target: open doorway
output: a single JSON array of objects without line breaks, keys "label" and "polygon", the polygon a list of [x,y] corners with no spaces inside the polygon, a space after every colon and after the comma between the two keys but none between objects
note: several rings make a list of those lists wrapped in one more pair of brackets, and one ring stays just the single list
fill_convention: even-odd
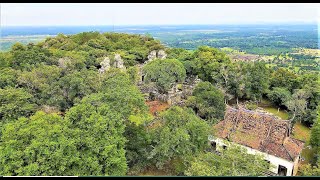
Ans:
[{"label": "open doorway", "polygon": [[278,175],[281,176],[286,176],[287,172],[287,168],[285,166],[279,165],[278,168]]},{"label": "open doorway", "polygon": [[212,141],[210,142],[212,143],[210,143],[214,151],[215,149],[216,151],[216,142]]},{"label": "open doorway", "polygon": [[228,147],[224,145],[222,146],[224,150],[228,149],[226,148]]}]

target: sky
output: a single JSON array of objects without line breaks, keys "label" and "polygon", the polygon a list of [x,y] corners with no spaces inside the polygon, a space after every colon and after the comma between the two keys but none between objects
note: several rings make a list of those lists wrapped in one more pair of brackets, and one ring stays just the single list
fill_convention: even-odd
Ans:
[{"label": "sky", "polygon": [[1,7],[1,27],[6,26],[40,26],[81,25],[168,25],[191,24],[245,24],[268,23],[309,23],[320,22],[320,4],[314,3],[198,3],[106,3],[15,3],[0,3]]}]

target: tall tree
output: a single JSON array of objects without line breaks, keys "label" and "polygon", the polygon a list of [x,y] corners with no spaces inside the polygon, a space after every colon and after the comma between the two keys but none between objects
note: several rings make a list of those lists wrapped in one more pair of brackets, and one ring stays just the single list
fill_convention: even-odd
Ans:
[{"label": "tall tree", "polygon": [[145,75],[144,79],[145,83],[147,83],[154,82],[156,85],[159,91],[164,93],[170,89],[174,83],[181,82],[183,82],[186,77],[186,71],[182,63],[179,61],[175,59],[163,59],[165,60],[157,59],[159,60],[154,60],[150,62],[144,66],[143,71]]},{"label": "tall tree", "polygon": [[188,168],[185,172],[186,175],[191,176],[259,176],[264,175],[263,173],[269,171],[269,164],[265,161],[264,161],[263,157],[256,155],[248,154],[246,150],[238,147],[232,147],[230,146],[219,155],[211,152],[203,153],[195,157]]},{"label": "tall tree", "polygon": [[1,103],[0,110],[0,120],[3,121],[7,121],[16,119],[23,116],[28,116],[35,112],[37,106],[34,102],[34,99],[32,95],[21,88],[16,88],[8,87],[4,89],[0,89],[0,105]]},{"label": "tall tree", "polygon": [[187,159],[192,156],[204,150],[207,145],[207,137],[210,129],[208,124],[204,121],[197,117],[191,109],[181,108],[177,106],[174,106],[162,113],[159,120],[161,125],[154,130],[153,141],[153,145],[154,149],[150,153],[150,157],[158,168],[162,169],[165,163],[175,159],[181,159],[183,164],[187,163]]},{"label": "tall tree", "polygon": [[29,118],[22,117],[15,121],[9,123],[4,126],[0,146],[0,174],[10,176],[46,176],[81,175],[82,173],[76,167],[82,160],[80,159],[79,154],[75,145],[74,131],[69,128],[70,123],[58,115],[56,114],[47,114],[41,111],[40,111]]},{"label": "tall tree", "polygon": [[78,167],[80,175],[98,175],[102,176],[111,175],[116,175],[120,176],[126,174],[127,168],[125,153],[125,147],[126,139],[123,134],[125,130],[124,120],[119,113],[112,110],[108,104],[104,104],[98,101],[99,98],[103,98],[103,94],[93,94],[83,99],[80,104],[78,104],[70,109],[66,114],[66,119],[72,124],[69,126],[79,132],[75,138],[76,142],[76,147],[80,154],[81,162]]},{"label": "tall tree", "polygon": [[198,83],[194,90],[192,94],[192,96],[188,97],[187,106],[193,108],[196,113],[196,114],[210,122],[216,122],[223,119],[225,110],[226,109],[226,105],[224,102],[224,96],[222,92],[211,84],[210,82],[201,82],[199,83]]}]

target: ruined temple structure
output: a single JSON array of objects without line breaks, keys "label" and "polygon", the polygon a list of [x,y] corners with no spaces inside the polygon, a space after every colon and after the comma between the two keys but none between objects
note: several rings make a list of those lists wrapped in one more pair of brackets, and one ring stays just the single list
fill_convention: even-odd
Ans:
[{"label": "ruined temple structure", "polygon": [[185,102],[184,101],[188,96],[192,95],[193,90],[195,87],[200,81],[200,79],[196,76],[191,76],[193,77],[188,77],[184,82],[180,84],[178,83],[173,84],[171,89],[165,93],[160,93],[155,86],[144,86],[143,84],[143,80],[139,83],[139,87],[142,93],[144,93],[146,101],[152,101],[156,100],[168,103],[170,105],[181,105]]},{"label": "ruined temple structure", "polygon": [[209,140],[214,149],[217,150],[221,147],[226,148],[231,145],[236,145],[241,146],[247,149],[250,154],[260,154],[264,156],[266,161],[273,165],[270,169],[269,174],[284,176],[293,176],[297,173],[300,155],[304,145],[304,142],[290,137],[290,127],[291,125],[289,120],[280,120],[272,115],[256,111],[249,110],[239,107],[239,109],[228,106],[227,107],[224,120],[215,125],[215,136],[209,136]]},{"label": "ruined temple structure", "polygon": [[126,66],[125,68],[124,63],[120,55],[121,54],[115,54],[114,59],[114,67],[121,69],[126,69]]},{"label": "ruined temple structure", "polygon": [[[102,74],[103,73],[109,70],[111,66],[110,63],[110,59],[109,57],[105,57],[103,60],[102,62],[101,60],[100,66],[101,66],[98,70],[98,72]],[[114,62],[113,67],[118,68],[124,70],[126,69],[126,66],[125,68],[124,63],[120,55],[121,54],[115,54],[114,58]]]},{"label": "ruined temple structure", "polygon": [[103,73],[108,70],[110,69],[110,61],[109,57],[105,57],[104,59],[100,64],[101,68],[98,69],[99,73]]},{"label": "ruined temple structure", "polygon": [[160,59],[164,59],[168,56],[167,55],[164,50],[157,50],[159,51],[154,50],[152,51],[151,51],[147,57],[148,59],[149,60],[145,61],[145,64],[152,61],[153,60],[157,58]]},{"label": "ruined temple structure", "polygon": [[140,78],[138,85],[138,86],[143,94],[144,93],[146,101],[154,101],[154,100],[168,103],[170,105],[175,105],[182,104],[184,99],[191,95],[193,90],[197,84],[200,80],[197,76],[193,76],[187,77],[185,81],[182,83],[178,83],[172,84],[172,87],[168,92],[164,93],[160,93],[155,86],[149,85],[151,86],[144,86],[144,75],[142,70],[144,65],[148,63],[157,58],[160,59],[164,59],[168,56],[167,55],[164,50],[160,50],[158,51],[154,50],[150,52],[148,56],[148,60],[143,64],[139,64],[138,66],[139,72],[138,70],[138,75]]}]

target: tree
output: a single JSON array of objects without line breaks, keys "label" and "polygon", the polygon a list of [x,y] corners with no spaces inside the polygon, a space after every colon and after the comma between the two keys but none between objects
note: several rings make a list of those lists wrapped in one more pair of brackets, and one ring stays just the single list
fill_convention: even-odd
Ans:
[{"label": "tree", "polygon": [[17,81],[18,81],[18,84],[28,90],[28,92],[34,95],[36,99],[38,104],[46,104],[45,99],[47,100],[48,99],[54,95],[51,93],[51,89],[52,89],[51,85],[56,83],[59,79],[60,77],[61,69],[54,65],[51,66],[47,65],[38,65],[40,66],[34,68],[30,71],[23,71],[19,73]]},{"label": "tree", "polygon": [[[243,63],[231,63],[233,64],[229,64],[227,68],[227,76],[224,76],[226,89],[227,89],[227,93],[228,93],[234,96],[238,103],[238,99],[244,98],[248,89],[247,86],[249,86],[247,79],[246,81],[247,76],[243,73],[242,66]],[[221,74],[225,74],[224,72]],[[222,71],[224,71],[223,68]]]},{"label": "tree", "polygon": [[175,59],[166,59],[162,60],[158,59],[146,64],[143,68],[143,72],[145,75],[144,81],[147,83],[154,82],[157,86],[160,92],[167,92],[172,86],[175,83],[184,81],[186,76],[186,71],[184,68],[183,64],[179,61]]},{"label": "tree", "polygon": [[23,116],[29,116],[34,112],[35,112],[37,106],[34,102],[34,100],[33,96],[21,88],[16,88],[8,87],[4,89],[0,89],[0,105],[1,103],[0,110],[0,120],[3,121],[8,121],[16,119]]},{"label": "tree", "polygon": [[316,121],[317,117],[317,108],[320,104],[320,78],[319,74],[315,73],[306,73],[299,77],[301,78],[300,82],[302,83],[302,89],[303,89],[310,95],[307,99],[308,102],[307,105],[306,115],[303,118],[303,120],[306,124],[311,125]]},{"label": "tree", "polygon": [[300,169],[299,171],[301,172],[301,176],[320,176],[320,165],[319,163],[315,166],[310,165],[312,164],[305,164],[301,165]]},{"label": "tree", "polygon": [[130,79],[130,80],[133,84],[137,84],[140,79],[139,76],[139,71],[138,67],[134,66],[133,67],[129,67],[127,71],[129,75]]},{"label": "tree", "polygon": [[1,138],[0,151],[0,174],[8,176],[45,176],[80,175],[81,171],[76,168],[76,164],[82,161],[79,157],[79,154],[75,145],[75,140],[73,137],[74,133],[69,127],[69,122],[65,120],[57,114],[47,114],[41,111],[40,111],[29,118],[22,117],[15,121],[5,125],[3,129],[3,134]]},{"label": "tree", "polygon": [[268,99],[272,101],[275,105],[280,106],[286,105],[285,104],[291,97],[291,93],[286,88],[274,87],[267,95]]},{"label": "tree", "polygon": [[50,52],[46,49],[44,49],[34,45],[25,46],[20,43],[16,43],[16,44],[12,46],[12,48],[10,52],[12,55],[12,68],[19,69],[26,69],[31,70],[32,66],[40,63],[45,63],[50,61],[50,56],[51,56]]},{"label": "tree", "polygon": [[90,102],[97,104],[108,104],[111,111],[118,114],[124,119],[123,123],[126,125],[124,135],[127,140],[125,146],[126,153],[126,157],[128,164],[130,168],[134,166],[140,168],[146,165],[148,152],[150,152],[150,135],[147,133],[146,128],[147,123],[151,121],[152,118],[149,112],[149,110],[145,103],[144,97],[137,87],[133,83],[127,73],[120,70],[111,68],[101,78],[103,82],[101,86],[101,90],[100,93],[91,98]]},{"label": "tree", "polygon": [[271,78],[270,83],[271,87],[280,87],[287,88],[292,94],[293,92],[293,90],[299,88],[300,84],[297,75],[284,68],[279,68],[271,74]]},{"label": "tree", "polygon": [[318,114],[317,119],[313,125],[312,129],[311,127],[310,143],[312,146],[316,147],[320,147],[320,106],[318,109]]},{"label": "tree", "polygon": [[188,98],[187,105],[192,108],[193,108],[196,113],[196,114],[210,122],[216,122],[222,119],[223,119],[226,107],[226,105],[224,102],[224,96],[222,92],[218,89],[213,86],[210,82],[202,82],[198,83],[193,92],[192,96]]},{"label": "tree", "polygon": [[255,101],[260,101],[262,97],[262,95],[266,93],[269,87],[269,79],[270,75],[269,71],[266,67],[264,63],[259,62],[256,62],[252,63],[247,63],[246,66],[247,66],[244,70],[250,85],[250,88],[249,93],[251,94],[247,94],[247,98],[251,99]]},{"label": "tree", "polygon": [[148,108],[145,102],[143,95],[140,91],[137,86],[134,85],[130,79],[130,76],[126,72],[122,72],[121,70],[115,68],[109,70],[102,78],[102,83],[100,92],[104,94],[101,98],[100,101],[104,103],[108,103],[112,109],[120,114],[128,121],[130,116],[134,116],[137,118],[131,118],[132,120],[136,120],[136,124],[143,124],[150,118],[148,114]]},{"label": "tree", "polygon": [[302,119],[301,118],[305,115],[307,106],[307,99],[309,96],[309,95],[305,90],[301,89],[297,89],[293,94],[291,99],[288,100],[285,104],[288,108],[293,114],[293,116],[291,119],[291,121],[294,121],[296,117],[301,121]]},{"label": "tree", "polygon": [[211,152],[203,153],[195,157],[188,168],[184,173],[188,176],[259,176],[264,175],[263,173],[269,171],[269,165],[261,156],[257,155],[248,154],[245,148],[235,147],[230,146],[219,155]]},{"label": "tree", "polygon": [[99,176],[114,175],[120,176],[126,174],[127,168],[125,153],[125,147],[126,139],[123,135],[125,128],[124,120],[119,113],[112,110],[108,104],[102,103],[96,100],[102,98],[104,94],[93,94],[83,99],[79,104],[78,104],[71,108],[66,114],[66,118],[71,124],[71,128],[79,132],[78,136],[76,138],[75,136],[77,149],[79,151],[81,162],[78,167],[80,175],[101,175]]},{"label": "tree", "polygon": [[150,153],[150,157],[158,168],[162,169],[165,163],[175,159],[181,159],[182,163],[186,163],[186,159],[204,150],[207,145],[207,137],[209,133],[209,125],[204,121],[197,117],[191,109],[185,108],[181,108],[177,106],[173,106],[166,111],[161,114],[159,120],[161,125],[154,130],[152,146],[154,147]]},{"label": "tree", "polygon": [[3,68],[1,69],[0,70],[0,88],[3,88],[7,86],[15,87],[17,84],[17,80],[18,72],[15,70],[11,68]]},{"label": "tree", "polygon": [[206,46],[201,46],[193,53],[193,57],[196,71],[199,76],[199,78],[205,81],[208,81],[214,84],[217,83],[217,79],[220,79],[220,74],[218,73],[220,69],[220,66],[224,64],[228,64],[231,62],[230,59],[224,52],[217,49]]},{"label": "tree", "polygon": [[99,76],[97,71],[82,69],[84,70],[78,71],[73,71],[67,74],[55,81],[51,84],[49,90],[45,91],[46,95],[50,95],[47,101],[48,104],[59,107],[63,111],[73,106],[75,103],[80,101],[83,97],[92,93],[97,93],[100,88]]}]

